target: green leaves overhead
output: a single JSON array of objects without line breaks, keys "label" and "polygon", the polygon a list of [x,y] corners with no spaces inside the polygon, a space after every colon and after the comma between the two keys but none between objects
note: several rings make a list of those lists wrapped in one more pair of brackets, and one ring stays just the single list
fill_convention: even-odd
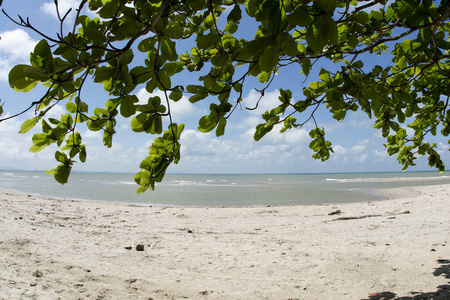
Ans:
[{"label": "green leaves overhead", "polygon": [[43,78],[47,79],[41,69],[26,65],[17,65],[12,68],[9,74],[8,78],[10,86],[16,91],[23,92],[27,92],[31,90],[40,82],[39,78]]},{"label": "green leaves overhead", "polygon": [[327,14],[320,15],[314,18],[314,20],[307,30],[306,35],[306,40],[308,44],[314,52],[316,54],[323,51],[324,47],[334,45],[338,43],[338,31],[337,26],[335,22],[330,14],[326,13]]},{"label": "green leaves overhead", "polygon": [[123,117],[127,118],[135,114],[136,112],[135,103],[139,101],[137,97],[134,95],[131,96],[127,95],[121,99],[120,112]]},{"label": "green leaves overhead", "polygon": [[268,72],[272,72],[273,70],[276,66],[278,62],[279,58],[279,51],[280,50],[275,47],[270,46],[266,47],[260,58],[259,63],[259,64],[261,71]]},{"label": "green leaves overhead", "polygon": [[149,154],[140,164],[141,171],[137,173],[134,179],[139,186],[137,193],[139,194],[146,191],[149,187],[152,191],[155,187],[155,183],[161,182],[168,167],[172,162],[176,164],[179,163],[181,146],[179,140],[182,132],[184,128],[183,124],[178,125],[174,123],[169,126],[169,128],[164,133],[164,135],[155,139],[149,149]]},{"label": "green leaves overhead", "polygon": [[66,154],[65,154],[58,151],[55,154],[55,159],[59,162],[61,162],[61,164],[54,168],[45,171],[49,174],[53,174],[56,181],[62,184],[64,184],[68,182],[68,178],[69,178],[72,167],[73,161],[68,158]]},{"label": "green leaves overhead", "polygon": [[[198,119],[198,130],[223,135],[233,113],[245,107],[243,100],[250,90],[256,89],[260,95],[258,104],[263,102],[265,93],[275,89],[280,91],[279,101],[262,114],[262,122],[255,127],[254,139],[259,140],[277,127],[282,132],[308,127],[310,138],[309,148],[314,152],[313,157],[325,161],[334,152],[316,115],[328,111],[336,121],[343,121],[350,112],[360,110],[373,120],[373,127],[381,131],[389,155],[396,155],[400,164],[406,168],[413,165],[417,155],[426,155],[430,165],[442,171],[444,166],[435,145],[426,141],[428,135],[450,135],[450,86],[448,1],[388,1],[380,8],[378,2],[331,0],[295,1],[252,0],[222,1],[185,0],[181,1],[147,1],[89,0],[87,5],[92,12],[88,15],[79,15],[74,22],[65,36],[43,36],[30,55],[30,63],[17,65],[11,69],[8,79],[11,87],[17,91],[28,92],[41,82],[46,90],[26,111],[34,109],[36,115],[22,124],[19,133],[28,133],[40,123],[42,131],[33,134],[30,151],[37,152],[53,144],[61,149],[54,156],[59,165],[50,171],[58,182],[66,183],[74,161],[86,162],[87,153],[78,128],[101,132],[104,145],[111,148],[118,120],[128,117],[133,132],[156,135],[147,157],[141,163],[135,181],[140,185],[138,193],[151,189],[161,180],[170,164],[180,160],[180,135],[185,125],[173,123],[171,105],[186,95],[191,103],[209,108],[209,112]],[[92,83],[100,83],[105,91],[103,106],[88,93]],[[146,103],[139,102],[135,92],[143,87],[151,95]],[[67,110],[57,119],[48,117],[48,112],[58,106]],[[298,80],[282,82],[277,74],[298,74]],[[18,23],[27,28],[36,30],[21,17]],[[155,91],[162,91],[162,97],[154,96]],[[78,10],[86,9],[84,0]]]}]

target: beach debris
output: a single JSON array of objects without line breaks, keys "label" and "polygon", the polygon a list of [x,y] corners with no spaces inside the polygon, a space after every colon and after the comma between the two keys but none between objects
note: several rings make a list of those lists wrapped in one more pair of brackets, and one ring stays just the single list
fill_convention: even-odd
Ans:
[{"label": "beach debris", "polygon": [[133,249],[132,248],[131,246],[127,246],[125,247],[124,248],[124,249],[129,250]]},{"label": "beach debris", "polygon": [[328,215],[332,215],[341,214],[342,213],[341,210],[338,209],[338,210],[333,211],[328,214]]},{"label": "beach debris", "polygon": [[39,270],[37,270],[31,274],[34,275],[32,276],[39,278],[44,276],[43,272]]},{"label": "beach debris", "polygon": [[410,214],[410,212],[408,209],[407,211],[390,213],[386,214],[373,214],[358,216],[342,217],[335,219],[331,220],[334,221],[347,220],[351,220],[362,219],[372,217],[377,217],[388,216],[406,214]]},{"label": "beach debris", "polygon": [[143,244],[140,244],[136,245],[136,251],[144,251],[145,246]]},{"label": "beach debris", "polygon": [[408,210],[405,211],[396,213],[393,213],[393,215],[409,214],[410,214],[410,211]]},{"label": "beach debris", "polygon": [[155,248],[157,245],[158,244],[162,241],[160,240],[158,241],[156,241],[153,245],[149,244],[147,246],[151,248]]},{"label": "beach debris", "polygon": [[213,293],[213,291],[205,291],[207,290],[199,292],[199,294],[205,296],[211,293]]},{"label": "beach debris", "polygon": [[376,215],[364,215],[360,216],[346,217],[342,217],[335,219],[331,220],[333,221],[344,220],[351,220],[367,218],[372,217],[379,217],[384,215],[380,215],[378,214]]}]

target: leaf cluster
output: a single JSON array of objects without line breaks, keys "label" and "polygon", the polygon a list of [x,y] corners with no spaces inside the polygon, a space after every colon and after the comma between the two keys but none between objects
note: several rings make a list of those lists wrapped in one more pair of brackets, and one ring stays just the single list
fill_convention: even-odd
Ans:
[{"label": "leaf cluster", "polygon": [[[69,154],[57,151],[56,160],[61,164],[51,171],[59,182],[65,183],[75,158],[85,162],[87,152],[75,127],[83,122],[91,131],[102,131],[104,146],[111,147],[118,115],[131,119],[131,130],[161,136],[155,139],[135,178],[141,193],[163,179],[167,166],[180,160],[180,136],[184,126],[172,122],[171,104],[187,94],[190,102],[211,101],[208,114],[200,118],[198,128],[202,132],[214,131],[218,137],[224,134],[229,117],[241,104],[246,86],[245,78],[254,77],[259,83],[260,102],[276,76],[288,68],[297,68],[306,82],[316,65],[333,66],[319,71],[317,78],[300,87],[300,91],[280,89],[279,104],[261,115],[263,122],[255,128],[254,140],[259,140],[279,125],[282,132],[312,124],[310,148],[314,158],[326,161],[334,150],[314,115],[323,106],[337,122],[344,120],[348,112],[360,110],[375,120],[373,127],[381,130],[388,153],[396,156],[404,169],[414,164],[417,155],[428,155],[430,165],[443,172],[444,166],[434,144],[427,143],[428,134],[448,136],[450,132],[448,105],[450,95],[449,32],[450,1],[412,0],[383,1],[341,0],[211,0],[207,1],[189,0],[132,1],[118,0],[82,0],[76,11],[76,18],[71,31],[63,32],[67,14],[60,14],[61,28],[55,38],[44,34],[20,17],[16,23],[44,36],[31,55],[29,65],[17,65],[9,73],[9,83],[16,91],[27,92],[40,83],[47,87],[47,92],[29,107],[36,109],[36,116],[22,124],[21,132],[27,132],[41,121],[43,131],[34,135],[31,151],[38,151],[53,143]],[[104,107],[89,108],[83,88],[86,81],[102,84],[109,97]],[[160,89],[165,97],[150,97],[146,104],[141,104],[133,93],[138,86],[144,86],[150,94]],[[45,114],[58,103],[65,103],[66,112],[60,120],[46,119]],[[174,78],[182,72],[196,75],[199,84],[175,83]],[[252,38],[244,38],[242,32],[251,23],[256,29]],[[188,51],[181,51],[178,41],[189,40],[194,46]],[[367,67],[365,61],[379,61],[378,56],[391,62]],[[94,10],[98,17],[93,19],[81,13],[85,9]],[[137,59],[137,52],[145,54],[145,60]],[[168,129],[163,132],[164,120],[168,120]],[[295,100],[292,94],[303,95]]]}]

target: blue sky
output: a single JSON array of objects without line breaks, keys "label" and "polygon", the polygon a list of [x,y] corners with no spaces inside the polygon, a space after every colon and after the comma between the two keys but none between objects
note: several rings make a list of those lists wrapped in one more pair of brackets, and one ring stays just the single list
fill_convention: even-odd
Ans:
[{"label": "blue sky", "polygon": [[[308,132],[312,127],[312,123],[301,129],[294,129],[281,134],[278,130],[274,130],[258,142],[253,141],[254,127],[261,122],[261,113],[278,102],[278,88],[290,88],[296,98],[301,97],[305,77],[296,68],[280,72],[256,111],[248,111],[243,107],[253,107],[260,95],[252,88],[262,88],[249,79],[242,110],[238,108],[233,116],[229,119],[225,136],[218,138],[212,133],[204,134],[197,131],[198,118],[208,113],[209,104],[215,99],[207,99],[202,103],[190,104],[186,96],[172,106],[175,122],[186,124],[182,138],[182,158],[178,165],[170,167],[169,172],[194,173],[292,173],[398,171],[402,168],[397,162],[395,157],[389,157],[383,146],[384,140],[381,136],[381,132],[371,128],[374,122],[361,112],[350,113],[342,123],[332,119],[329,113],[322,111],[316,116],[320,126],[324,127],[335,152],[327,162],[316,161],[311,157],[312,153],[308,147],[310,140]],[[81,127],[80,132],[87,147],[88,158],[86,163],[76,163],[74,170],[83,171],[137,172],[139,163],[146,155],[154,136],[131,132],[130,119],[119,118],[112,148],[108,149],[103,146],[100,132],[88,132],[85,127]],[[43,94],[44,88],[38,87],[29,93],[17,93],[10,88],[7,79],[8,72],[16,64],[29,62],[29,54],[40,37],[33,33],[18,27],[1,14],[0,19],[0,96],[5,112],[4,117],[21,111]],[[54,156],[55,147],[49,147],[37,154],[29,153],[33,131],[24,135],[18,134],[22,122],[35,115],[33,110],[19,117],[0,124],[0,168],[12,168],[32,170],[43,170],[57,165]],[[47,34],[54,36],[59,29],[53,2],[49,0],[44,1],[6,0],[2,7],[10,16],[15,17],[19,14],[24,17],[29,17],[31,23]],[[92,85],[83,95],[84,99],[90,106],[91,110],[109,98],[100,85]],[[445,163],[450,164],[450,158],[446,139],[437,137],[438,149]],[[65,10],[80,3],[75,0],[59,0],[61,9]],[[150,96],[143,87],[138,87],[135,92],[141,101],[145,101]],[[418,159],[418,166],[409,170],[430,170],[425,159]],[[48,116],[59,117],[63,112],[63,106],[57,106]],[[176,79],[181,83],[192,79],[192,74],[184,73]],[[313,73],[307,80],[316,80]]]}]

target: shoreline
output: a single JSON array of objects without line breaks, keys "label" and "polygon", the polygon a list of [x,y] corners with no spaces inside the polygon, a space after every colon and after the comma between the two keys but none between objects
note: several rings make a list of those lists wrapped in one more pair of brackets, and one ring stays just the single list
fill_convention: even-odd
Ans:
[{"label": "shoreline", "polygon": [[[448,221],[449,212],[450,184],[399,188],[380,191],[390,199],[355,203],[258,207],[190,207],[154,206],[48,198],[0,191],[0,259],[5,267],[0,272],[0,299],[232,299],[375,299],[421,296],[447,300],[450,296],[450,227]],[[143,251],[136,251],[136,245],[144,245]]]},{"label": "shoreline", "polygon": [[388,188],[417,185],[436,185],[450,183],[450,177],[438,175],[432,172],[413,172],[408,174],[398,173],[373,173],[362,175],[341,174],[333,176],[332,174],[308,176],[303,175],[241,176],[236,177],[221,175],[214,176],[196,175],[192,177],[171,175],[153,191],[137,196],[136,191],[137,185],[128,178],[116,175],[97,176],[84,174],[71,177],[70,184],[62,186],[51,177],[43,177],[36,173],[13,172],[0,174],[1,187],[13,191],[31,193],[35,196],[83,200],[139,204],[159,206],[196,207],[216,207],[225,206],[242,207],[271,205],[276,206],[307,205],[328,202],[357,202],[384,199],[373,192],[380,188]]}]

